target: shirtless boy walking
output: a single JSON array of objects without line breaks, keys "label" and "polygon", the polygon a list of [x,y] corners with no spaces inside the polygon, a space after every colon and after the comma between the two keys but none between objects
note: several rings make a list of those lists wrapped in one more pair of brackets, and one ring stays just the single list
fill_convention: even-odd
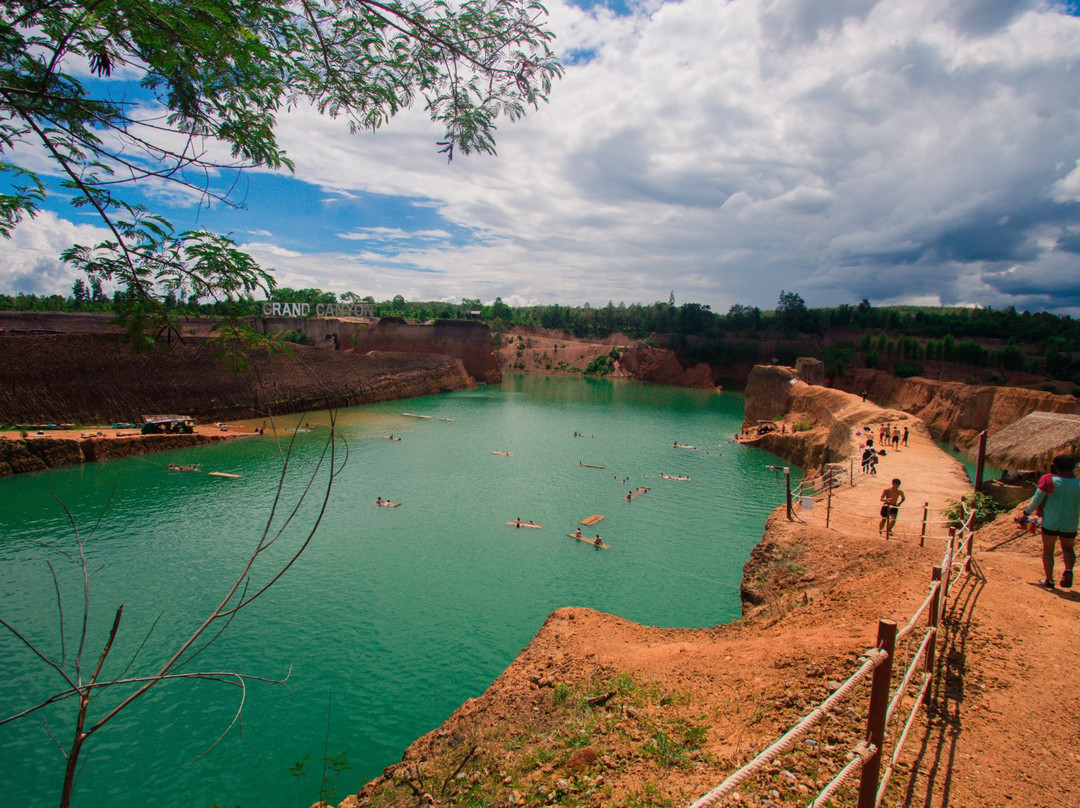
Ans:
[{"label": "shirtless boy walking", "polygon": [[879,526],[879,535],[885,529],[887,536],[892,533],[898,514],[899,507],[907,497],[900,487],[902,481],[898,478],[894,478],[890,487],[883,490],[880,499],[883,504],[880,512],[881,520]]}]

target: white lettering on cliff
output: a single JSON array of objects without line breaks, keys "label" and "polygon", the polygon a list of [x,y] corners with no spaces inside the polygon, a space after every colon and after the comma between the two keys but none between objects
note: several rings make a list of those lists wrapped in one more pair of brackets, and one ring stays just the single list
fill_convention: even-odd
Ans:
[{"label": "white lettering on cliff", "polygon": [[[315,317],[373,317],[373,307],[370,303],[348,304],[327,304],[319,303],[314,306]],[[264,317],[284,317],[305,318],[310,316],[312,311],[312,304],[297,302],[273,302],[267,301],[262,304],[261,310]]]}]

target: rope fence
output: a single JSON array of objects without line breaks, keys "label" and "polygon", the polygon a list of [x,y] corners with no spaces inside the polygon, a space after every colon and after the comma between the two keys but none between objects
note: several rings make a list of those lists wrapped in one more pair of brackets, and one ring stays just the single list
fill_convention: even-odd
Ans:
[{"label": "rope fence", "polygon": [[[841,528],[854,531],[866,531],[872,529],[867,523],[879,522],[878,533],[888,539],[918,540],[920,546],[925,546],[925,539],[944,540],[957,529],[955,520],[932,518],[928,502],[923,502],[921,519],[916,530],[904,528],[897,530],[895,526],[895,518],[882,517],[879,510],[871,512],[850,507],[838,507],[834,502],[833,492],[845,487],[857,485],[855,480],[872,475],[864,471],[856,472],[855,458],[849,458],[847,464],[850,469],[846,476],[842,470],[843,463],[828,465],[820,476],[804,480],[792,490],[789,483],[789,491],[787,496],[789,520],[807,523],[807,519],[819,519],[823,504],[825,528]],[[970,514],[966,504],[962,503],[966,519]]]},{"label": "rope fence", "polygon": [[[776,741],[712,790],[693,803],[689,808],[710,808],[733,794],[740,785],[760,772],[774,759],[788,750],[851,695],[854,689],[870,675],[871,681],[865,736],[849,753],[852,757],[809,804],[813,808],[825,807],[841,788],[859,774],[857,808],[875,808],[881,805],[910,731],[922,709],[930,704],[940,616],[945,613],[950,589],[962,575],[971,572],[974,512],[964,506],[963,525],[949,530],[941,563],[933,567],[928,595],[905,625],[898,631],[896,621],[879,619],[876,645],[864,654],[862,664],[841,686]],[[892,684],[898,644],[910,639],[919,644],[902,671],[896,670],[900,681],[894,690]],[[914,695],[899,732],[893,741],[887,764],[882,771],[882,751],[890,740],[890,730],[913,689]],[[817,479],[801,485],[811,491],[820,487],[828,493],[835,481]],[[921,634],[916,631],[922,625]]]}]

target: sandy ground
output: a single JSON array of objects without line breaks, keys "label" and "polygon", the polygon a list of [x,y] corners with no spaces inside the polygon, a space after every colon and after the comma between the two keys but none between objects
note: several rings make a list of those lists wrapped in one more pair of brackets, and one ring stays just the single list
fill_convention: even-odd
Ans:
[{"label": "sandy ground", "polygon": [[[142,436],[139,428],[116,429],[108,426],[89,426],[85,427],[60,429],[26,430],[28,438],[52,438],[64,440],[75,440],[87,438],[102,440],[113,440],[118,438]],[[229,424],[214,424],[196,425],[195,433],[201,435],[238,437],[247,435],[258,434],[258,427],[248,423],[233,423]],[[0,430],[0,439],[19,439],[23,437],[22,430]]]},{"label": "sandy ground", "polygon": [[[751,562],[762,575],[763,603],[737,624],[694,630],[653,628],[585,609],[567,608],[553,613],[534,639],[481,697],[467,701],[443,726],[419,739],[395,765],[342,805],[460,805],[669,806],[690,804],[779,737],[857,669],[860,655],[874,644],[879,617],[905,625],[927,596],[931,569],[945,554],[940,508],[970,488],[960,465],[936,448],[920,421],[909,416],[910,445],[889,450],[874,476],[850,475],[826,508],[823,498],[788,522],[782,509],[773,514]],[[929,708],[916,716],[883,804],[937,807],[1080,805],[1080,782],[1076,777],[1080,699],[1072,674],[1080,596],[1073,590],[1048,591],[1033,585],[1041,576],[1038,537],[1021,532],[1006,516],[977,535],[971,572],[956,579],[942,620]],[[861,686],[843,707],[721,805],[805,806],[843,764],[864,733],[867,695]],[[878,534],[880,494],[895,476],[908,496],[889,540]],[[923,620],[897,654],[905,665],[926,625]],[[904,719],[898,718],[885,743],[890,756]],[[855,804],[849,789],[834,804]],[[858,403],[872,421],[874,407]],[[924,502],[927,515],[926,539],[922,537]]]}]

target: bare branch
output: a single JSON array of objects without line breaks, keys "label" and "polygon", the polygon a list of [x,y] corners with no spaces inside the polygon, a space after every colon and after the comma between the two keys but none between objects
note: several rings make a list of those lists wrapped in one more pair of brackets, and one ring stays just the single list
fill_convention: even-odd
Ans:
[{"label": "bare branch", "polygon": [[0,625],[5,628],[24,644],[37,656],[61,675],[73,688],[77,688],[76,682],[70,678],[64,669],[38,649],[36,645],[29,640],[9,623],[0,617]]}]

